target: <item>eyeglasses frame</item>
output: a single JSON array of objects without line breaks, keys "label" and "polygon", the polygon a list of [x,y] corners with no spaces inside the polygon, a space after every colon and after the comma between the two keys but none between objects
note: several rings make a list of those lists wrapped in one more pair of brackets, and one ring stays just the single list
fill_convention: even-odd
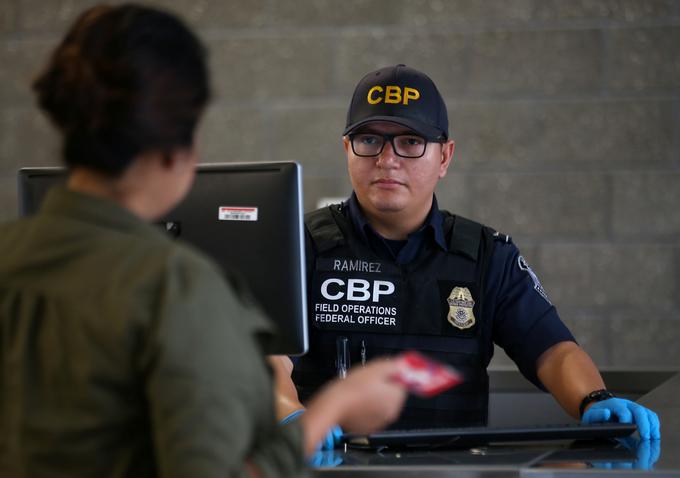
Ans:
[{"label": "eyeglasses frame", "polygon": [[[350,142],[351,147],[354,154],[359,157],[375,157],[380,155],[383,151],[386,143],[389,141],[395,154],[400,157],[408,159],[415,159],[423,157],[427,149],[428,143],[437,143],[442,144],[446,142],[446,138],[440,136],[436,138],[428,137],[418,134],[410,134],[406,133],[394,134],[385,134],[363,131],[365,132],[359,132],[349,133],[347,136]],[[405,156],[397,152],[394,142],[394,138],[400,136],[414,136],[425,140],[425,146],[422,153],[418,156]],[[377,153],[371,155],[359,154],[356,151],[354,147],[353,138],[361,134],[369,134],[382,137],[383,139],[383,143],[380,149]]]}]

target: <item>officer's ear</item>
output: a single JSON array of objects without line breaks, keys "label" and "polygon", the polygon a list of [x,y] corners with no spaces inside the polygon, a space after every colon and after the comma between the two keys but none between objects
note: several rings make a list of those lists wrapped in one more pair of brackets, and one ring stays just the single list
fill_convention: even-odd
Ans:
[{"label": "officer's ear", "polygon": [[453,140],[449,140],[442,144],[440,163],[439,178],[443,178],[446,174],[449,166],[452,160],[455,148],[455,143]]},{"label": "officer's ear", "polygon": [[347,156],[349,153],[350,141],[347,135],[346,135],[342,137],[342,138],[344,150]]}]

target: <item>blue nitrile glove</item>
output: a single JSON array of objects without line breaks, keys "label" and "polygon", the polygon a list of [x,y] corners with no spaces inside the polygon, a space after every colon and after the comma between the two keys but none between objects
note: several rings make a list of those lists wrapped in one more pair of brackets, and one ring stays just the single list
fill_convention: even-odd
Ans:
[{"label": "blue nitrile glove", "polygon": [[627,399],[617,398],[610,398],[602,401],[593,403],[586,411],[581,420],[584,423],[591,423],[613,421],[617,421],[623,423],[633,423],[637,425],[640,437],[644,440],[653,439],[657,440],[660,439],[660,423],[657,415],[652,411]]},{"label": "blue nitrile glove", "polygon": [[335,449],[336,445],[340,444],[340,441],[343,435],[343,431],[339,425],[333,425],[329,431],[317,448],[317,450],[324,451],[331,450]]},{"label": "blue nitrile glove", "polygon": [[343,458],[341,452],[337,452],[333,450],[327,450],[325,451],[316,451],[312,456],[308,462],[310,466],[318,468],[324,468],[337,467],[343,463]]},{"label": "blue nitrile glove", "polygon": [[[339,425],[333,425],[327,434],[317,447],[317,451],[322,451],[333,450],[338,443],[339,445],[343,432]],[[291,413],[280,421],[281,424],[286,424],[297,419],[306,409],[300,409]]]}]

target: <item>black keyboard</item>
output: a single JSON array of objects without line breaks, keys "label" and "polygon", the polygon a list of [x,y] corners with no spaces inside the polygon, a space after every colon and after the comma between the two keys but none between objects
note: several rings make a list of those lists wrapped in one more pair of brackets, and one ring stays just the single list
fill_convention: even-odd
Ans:
[{"label": "black keyboard", "polygon": [[496,442],[541,441],[548,440],[591,440],[610,439],[628,436],[637,430],[636,425],[613,422],[591,424],[573,423],[568,424],[501,427],[476,427],[388,430],[367,435],[347,434],[343,435],[343,441],[352,446],[368,448],[395,447],[407,448],[412,447],[465,447]]}]

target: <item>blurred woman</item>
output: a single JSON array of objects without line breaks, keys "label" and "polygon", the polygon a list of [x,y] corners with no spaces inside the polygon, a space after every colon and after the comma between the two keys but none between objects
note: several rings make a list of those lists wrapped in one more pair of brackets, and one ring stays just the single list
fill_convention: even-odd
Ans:
[{"label": "blurred woman", "polygon": [[396,418],[406,392],[389,378],[395,373],[394,361],[374,363],[321,391],[299,423],[279,427],[274,414],[271,372],[259,349],[259,340],[272,332],[266,319],[239,298],[239,286],[199,252],[166,237],[152,222],[171,209],[190,189],[197,160],[195,132],[210,95],[205,51],[198,39],[179,19],[167,13],[134,5],[91,8],[80,17],[57,48],[34,86],[40,104],[63,138],[63,158],[70,172],[67,187],[50,191],[38,215],[0,227],[0,434],[5,440],[3,453],[9,476],[119,477],[174,476],[210,477],[239,475],[294,476],[303,473],[305,458],[334,422],[365,432]]}]

